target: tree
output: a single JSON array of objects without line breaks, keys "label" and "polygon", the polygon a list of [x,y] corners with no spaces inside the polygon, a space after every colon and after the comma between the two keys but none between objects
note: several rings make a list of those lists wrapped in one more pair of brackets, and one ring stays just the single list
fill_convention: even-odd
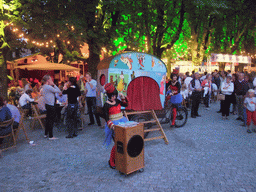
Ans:
[{"label": "tree", "polygon": [[[214,30],[213,36],[212,51],[219,53],[228,54],[244,54],[245,52],[248,57],[248,53],[253,53],[255,45],[255,37],[253,32],[255,29],[255,23],[256,19],[255,14],[255,5],[252,1],[248,0],[240,1],[239,0],[235,1],[236,2],[227,0],[225,3],[228,7],[225,12],[222,13],[222,19],[218,23]],[[224,70],[225,66],[225,63],[220,63],[220,70]]]},{"label": "tree", "polygon": [[[66,0],[46,0],[48,1],[40,0],[21,0],[23,5],[20,10],[22,11],[23,19],[26,23],[23,27],[24,33],[25,31],[30,38],[39,42],[39,46],[42,52],[49,56],[49,60],[56,63],[64,63],[68,64],[69,62],[81,59],[84,60],[86,59],[81,56],[80,48],[83,43],[83,36],[81,35],[83,31],[79,26],[74,27],[75,20],[70,19],[70,1]],[[29,43],[31,47],[36,47],[31,40]],[[63,59],[59,62],[59,56],[61,54],[63,55]],[[55,53],[52,57],[51,53]]]},{"label": "tree", "polygon": [[[53,47],[55,55],[53,59],[56,63],[59,54],[63,54],[63,62],[66,63],[73,60],[82,60],[87,62],[89,66],[89,70],[95,79],[97,72],[97,64],[99,64],[102,47],[106,47],[109,50],[114,50],[113,41],[115,37],[117,24],[120,17],[121,9],[124,9],[123,1],[101,0],[78,0],[74,1],[66,0],[49,0],[45,1],[41,0],[23,0],[23,17],[27,24],[26,29],[28,33],[34,39],[50,41],[51,40],[55,42],[56,48]],[[89,47],[89,58],[83,58],[80,52],[80,47],[83,43],[87,43]],[[49,53],[51,50],[45,51]]]},{"label": "tree", "polygon": [[222,13],[228,8],[222,0],[222,2],[217,0],[208,1],[204,0],[205,1],[188,1],[186,8],[187,16],[186,18],[190,26],[191,34],[190,45],[191,49],[192,61],[194,65],[200,65],[206,55],[210,50],[210,46],[212,42],[212,35],[215,29],[219,24],[222,18]]},{"label": "tree", "polygon": [[20,16],[18,11],[17,10],[21,5],[18,0],[12,1],[8,1],[0,0],[0,19],[1,17],[0,26],[0,72],[1,70],[0,77],[0,95],[4,97],[6,100],[7,96],[7,88],[8,90],[7,83],[7,67],[6,63],[7,59],[7,54],[9,50],[10,46],[9,46],[7,41],[6,38],[5,30],[7,26],[8,26],[12,23],[16,23],[20,20]]},{"label": "tree", "polygon": [[72,1],[70,5],[70,11],[72,11],[72,20],[77,19],[77,25],[83,28],[85,41],[89,47],[89,57],[87,61],[89,70],[94,78],[96,77],[97,73],[97,66],[100,60],[101,51],[104,46],[109,50],[113,50],[115,46],[113,44],[114,40],[116,36],[116,32],[118,24],[121,19],[121,13],[125,9],[125,5],[124,1],[100,0],[93,0],[95,1],[87,0],[78,0],[76,1]]},{"label": "tree", "polygon": [[131,50],[141,50],[152,54],[157,56],[161,58],[164,51],[171,48],[179,38],[182,30],[184,19],[185,11],[185,7],[184,0],[180,0],[176,1],[172,0],[161,0],[157,1],[147,0],[140,0],[136,1],[127,1],[127,10],[122,15],[125,19],[122,26],[118,31],[120,35],[124,37],[124,40],[128,46]]}]

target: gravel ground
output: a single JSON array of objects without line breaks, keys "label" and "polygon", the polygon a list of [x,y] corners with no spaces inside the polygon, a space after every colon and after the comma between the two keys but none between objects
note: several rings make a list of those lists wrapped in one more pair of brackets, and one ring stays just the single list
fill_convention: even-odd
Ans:
[{"label": "gravel ground", "polygon": [[[65,127],[55,128],[54,134],[59,140],[50,141],[44,138],[42,129],[38,126],[35,130],[30,130],[28,122],[26,126],[29,138],[34,141],[35,145],[26,144],[23,133],[20,131],[17,146],[17,152],[11,149],[2,153],[3,157],[0,160],[0,166],[1,170],[0,175],[0,192],[33,191],[37,192],[44,191],[58,191],[62,192],[79,191],[183,191],[194,192],[232,191],[251,192],[256,191],[256,184],[255,180],[256,172],[256,133],[247,134],[245,127],[240,126],[241,122],[235,120],[236,116],[230,116],[230,120],[221,120],[221,115],[216,113],[219,108],[219,103],[211,105],[211,110],[208,111],[201,105],[199,112],[202,116],[195,119],[189,118],[187,124],[182,128],[176,129],[172,129],[165,125],[163,127],[169,141],[169,145],[165,145],[164,140],[159,140],[149,141],[145,143],[145,164],[144,173],[136,172],[126,176],[120,175],[118,171],[110,169],[107,162],[109,158],[111,147],[108,149],[102,146],[104,138],[104,130],[96,126],[85,127],[83,131],[80,130],[78,138],[66,139]],[[88,123],[88,116],[84,119]]]}]

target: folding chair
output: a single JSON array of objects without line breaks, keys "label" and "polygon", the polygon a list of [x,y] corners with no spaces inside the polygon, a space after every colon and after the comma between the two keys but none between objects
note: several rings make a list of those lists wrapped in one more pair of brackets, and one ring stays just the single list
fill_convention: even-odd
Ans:
[{"label": "folding chair", "polygon": [[35,123],[37,121],[39,121],[40,125],[41,125],[42,129],[46,129],[45,128],[44,124],[43,124],[41,119],[45,119],[46,118],[46,114],[40,114],[39,111],[39,107],[38,109],[37,105],[32,104],[31,106],[33,115],[32,118],[33,122],[32,120],[32,129],[34,129]]},{"label": "folding chair", "polygon": [[[8,146],[8,145],[0,149],[0,157],[3,150],[4,151],[11,148],[15,148],[17,151],[16,146],[16,139],[14,135],[13,125],[14,119],[13,117],[12,119],[2,122],[0,122],[0,129],[5,128],[9,126],[11,126],[11,128],[12,132],[6,135],[2,136],[0,136],[1,140],[2,139],[10,137],[11,139],[11,136],[13,140],[13,144],[12,146]],[[10,139],[9,140],[10,142]]]},{"label": "folding chair", "polygon": [[17,140],[17,138],[18,134],[21,129],[23,130],[25,137],[28,143],[30,140],[28,138],[25,127],[24,123],[24,119],[25,120],[28,113],[29,113],[29,109],[25,109],[19,108],[19,109],[21,116],[19,123],[19,126],[17,130],[13,130],[15,131],[15,136]]}]

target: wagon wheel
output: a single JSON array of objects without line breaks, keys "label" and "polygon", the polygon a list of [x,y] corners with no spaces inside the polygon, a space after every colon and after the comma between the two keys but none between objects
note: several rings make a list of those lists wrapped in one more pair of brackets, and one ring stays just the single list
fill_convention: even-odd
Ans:
[{"label": "wagon wheel", "polygon": [[[150,119],[150,117],[146,115],[135,115],[131,117],[131,121],[142,122],[149,121]],[[148,124],[144,124],[144,130],[146,129],[150,129],[152,127],[152,123],[146,123]],[[144,138],[146,138],[148,136],[149,132],[145,132],[147,133],[144,133]]]},{"label": "wagon wheel", "polygon": [[177,114],[175,122],[175,127],[180,128],[178,127],[183,127],[186,123],[187,122],[188,114],[187,109],[185,107],[181,107],[177,109]]}]

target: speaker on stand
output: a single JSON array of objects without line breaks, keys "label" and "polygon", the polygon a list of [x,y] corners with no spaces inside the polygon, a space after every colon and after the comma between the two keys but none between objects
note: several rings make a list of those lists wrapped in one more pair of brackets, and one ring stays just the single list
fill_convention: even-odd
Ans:
[{"label": "speaker on stand", "polygon": [[116,166],[116,169],[125,174],[129,174],[138,170],[143,171],[144,165],[144,124],[141,123],[137,125],[132,127],[127,127],[115,126],[115,138],[116,154],[116,158],[115,162]]}]

